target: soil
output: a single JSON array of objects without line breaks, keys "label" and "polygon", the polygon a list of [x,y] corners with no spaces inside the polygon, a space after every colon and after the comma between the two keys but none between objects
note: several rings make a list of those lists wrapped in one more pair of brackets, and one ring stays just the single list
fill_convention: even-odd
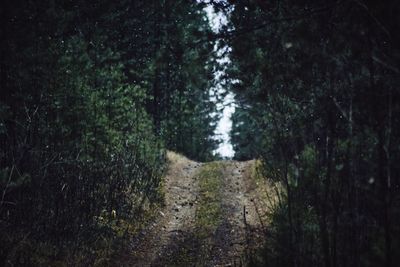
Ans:
[{"label": "soil", "polygon": [[159,212],[157,219],[136,237],[131,244],[125,266],[245,266],[255,251],[261,246],[264,235],[264,224],[259,215],[265,211],[259,210],[262,202],[259,189],[251,175],[252,167],[255,161],[240,162],[236,161],[218,161],[219,170],[222,174],[219,189],[221,218],[214,232],[205,240],[201,239],[197,233],[199,226],[196,222],[196,211],[201,202],[199,191],[199,173],[208,163],[198,163],[172,152],[168,152],[169,168],[164,180],[165,205]]}]

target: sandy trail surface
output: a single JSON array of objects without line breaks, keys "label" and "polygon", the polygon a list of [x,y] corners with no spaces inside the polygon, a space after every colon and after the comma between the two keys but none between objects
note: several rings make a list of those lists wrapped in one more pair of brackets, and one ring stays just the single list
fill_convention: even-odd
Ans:
[{"label": "sandy trail surface", "polygon": [[[165,205],[160,211],[155,221],[145,229],[132,241],[125,266],[244,266],[253,250],[262,244],[264,226],[260,217],[260,195],[251,177],[252,167],[255,161],[238,162],[234,161],[220,161],[212,163],[198,163],[172,152],[168,152],[169,168],[164,180],[165,200]],[[214,188],[218,191],[220,210],[220,219],[213,232],[209,233],[207,240],[200,238],[198,234],[200,225],[196,221],[196,214],[201,204],[201,196],[199,192],[199,180],[202,176],[200,174],[207,164],[214,164],[218,170],[219,188]]]}]

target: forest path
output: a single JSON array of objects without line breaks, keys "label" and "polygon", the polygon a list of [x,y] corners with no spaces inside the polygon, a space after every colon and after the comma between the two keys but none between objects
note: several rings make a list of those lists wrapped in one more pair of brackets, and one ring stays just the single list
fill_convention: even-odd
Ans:
[{"label": "forest path", "polygon": [[243,266],[248,260],[250,255],[261,243],[263,235],[263,226],[259,215],[263,212],[258,210],[260,199],[259,187],[251,177],[255,161],[238,162],[234,161],[219,161],[208,163],[198,163],[172,152],[168,152],[169,168],[164,180],[165,200],[165,205],[154,223],[132,242],[130,256],[125,260],[126,266]]}]

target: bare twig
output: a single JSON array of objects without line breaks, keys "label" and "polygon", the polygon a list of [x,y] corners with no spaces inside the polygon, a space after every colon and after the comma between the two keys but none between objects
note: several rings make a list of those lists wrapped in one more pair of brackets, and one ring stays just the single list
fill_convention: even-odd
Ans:
[{"label": "bare twig", "polygon": [[371,12],[366,4],[359,0],[353,0],[353,2],[354,2],[365,10],[366,12],[373,20],[381,29],[389,38],[391,37],[390,33],[386,28]]},{"label": "bare twig", "polygon": [[374,61],[384,67],[398,74],[400,73],[400,70],[394,66],[389,63],[384,61],[376,56],[372,56],[373,61]]},{"label": "bare twig", "polygon": [[4,199],[8,188],[11,181],[12,173],[13,175],[15,165],[12,165],[12,166],[8,180],[8,181],[3,191],[2,196],[0,203],[0,207],[5,203]]}]

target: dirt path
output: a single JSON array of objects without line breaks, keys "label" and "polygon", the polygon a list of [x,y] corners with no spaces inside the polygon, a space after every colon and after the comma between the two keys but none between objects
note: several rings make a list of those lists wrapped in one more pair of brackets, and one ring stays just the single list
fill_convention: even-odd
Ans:
[{"label": "dirt path", "polygon": [[[231,161],[221,161],[213,163],[199,163],[191,161],[177,154],[169,152],[168,157],[171,165],[164,181],[165,195],[165,207],[159,213],[157,221],[137,237],[132,243],[128,266],[244,266],[252,250],[261,244],[263,227],[255,208],[259,197],[255,189],[254,182],[251,178],[251,171],[254,161],[241,162]],[[203,198],[211,194],[215,198],[206,201],[214,201],[214,208],[203,207],[208,204]],[[205,182],[201,179],[211,179],[206,182],[216,182],[208,188],[203,188]],[[204,171],[211,168],[212,173],[205,176]],[[200,222],[200,216],[207,218],[204,222]]]},{"label": "dirt path", "polygon": [[254,161],[239,162],[235,161],[225,161],[223,164],[223,177],[222,196],[221,200],[223,212],[223,223],[221,223],[214,238],[216,239],[216,247],[212,250],[215,254],[214,259],[211,266],[245,266],[254,250],[262,244],[263,232],[263,228],[256,210],[257,205],[254,204],[259,201],[257,192],[253,190],[254,186],[250,176],[251,169]]},{"label": "dirt path", "polygon": [[181,234],[193,228],[195,213],[195,208],[198,186],[194,174],[202,164],[190,160],[172,152],[168,152],[169,168],[164,181],[165,197],[165,206],[163,210],[159,212],[159,216],[158,221],[153,224],[136,239],[132,243],[132,253],[129,266],[163,266],[164,258],[169,257],[177,248],[170,247],[174,244],[175,239],[180,238]]}]

